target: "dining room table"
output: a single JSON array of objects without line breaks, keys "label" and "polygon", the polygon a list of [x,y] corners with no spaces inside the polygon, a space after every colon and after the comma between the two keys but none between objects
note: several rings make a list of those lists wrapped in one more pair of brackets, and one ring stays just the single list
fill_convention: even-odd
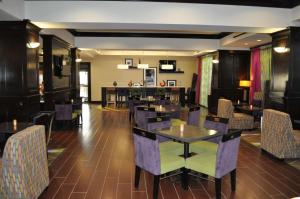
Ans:
[{"label": "dining room table", "polygon": [[[186,159],[192,155],[195,155],[189,152],[189,145],[194,142],[201,140],[205,140],[216,137],[222,136],[222,133],[219,132],[215,130],[205,128],[201,126],[197,127],[192,125],[182,124],[178,126],[172,126],[169,128],[165,129],[161,129],[156,132],[157,134],[158,135],[171,139],[175,141],[183,143],[184,147],[184,152],[183,157]],[[184,168],[182,169],[183,175],[183,181],[182,185],[185,190],[189,189],[188,188],[188,176],[189,170]]]}]

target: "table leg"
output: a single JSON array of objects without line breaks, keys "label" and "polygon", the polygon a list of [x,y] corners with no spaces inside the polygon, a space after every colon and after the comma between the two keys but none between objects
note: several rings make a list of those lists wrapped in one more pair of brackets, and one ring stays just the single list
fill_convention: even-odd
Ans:
[{"label": "table leg", "polygon": [[[184,190],[188,190],[188,179],[189,181],[188,176],[189,178],[188,174],[189,170],[185,168],[183,168],[182,171],[182,187]],[[190,156],[189,149],[189,143],[184,143],[184,157],[185,159],[189,157]]]}]

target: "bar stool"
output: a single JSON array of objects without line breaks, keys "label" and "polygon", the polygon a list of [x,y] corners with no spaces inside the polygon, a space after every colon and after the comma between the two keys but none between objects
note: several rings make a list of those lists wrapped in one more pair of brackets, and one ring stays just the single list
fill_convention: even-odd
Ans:
[{"label": "bar stool", "polygon": [[115,108],[116,106],[116,89],[114,88],[107,88],[106,91],[106,96],[107,106],[109,106],[109,104],[113,104]]},{"label": "bar stool", "polygon": [[128,101],[129,91],[127,88],[117,88],[117,104],[118,108],[121,104],[122,107],[122,104],[125,104],[125,106]]},{"label": "bar stool", "polygon": [[171,95],[170,96],[171,102],[178,103],[179,103],[180,89],[178,88],[171,88]]}]

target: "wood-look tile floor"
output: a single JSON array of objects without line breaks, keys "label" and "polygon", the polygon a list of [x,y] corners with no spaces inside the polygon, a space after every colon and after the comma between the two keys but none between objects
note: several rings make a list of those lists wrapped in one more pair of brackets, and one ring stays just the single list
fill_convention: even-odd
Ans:
[{"label": "wood-look tile floor", "polygon": [[[52,140],[50,144],[54,147],[66,147],[66,150],[49,166],[51,181],[49,187],[41,194],[40,199],[52,198],[63,199],[101,199],[152,199],[152,176],[144,172],[142,173],[139,189],[135,189],[133,185],[134,171],[134,155],[130,125],[127,112],[99,111],[95,105],[84,105],[83,110],[83,117],[84,123],[82,127],[72,131],[66,131],[54,132]],[[234,198],[249,199],[288,198],[300,196],[300,172],[281,161],[273,159],[264,153],[261,153],[259,149],[241,140],[238,163],[237,176],[237,189],[234,193],[230,191],[230,181],[227,175],[222,182],[222,198]],[[194,179],[190,180],[189,191],[184,191],[181,187],[180,182],[170,178],[161,180],[159,195],[159,199],[197,199],[214,198],[214,183],[209,181]]]}]

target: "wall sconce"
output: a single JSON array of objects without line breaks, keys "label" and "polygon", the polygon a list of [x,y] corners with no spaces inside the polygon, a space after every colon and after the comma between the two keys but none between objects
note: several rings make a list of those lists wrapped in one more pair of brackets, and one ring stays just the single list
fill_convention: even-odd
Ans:
[{"label": "wall sconce", "polygon": [[214,59],[213,58],[212,63],[217,64],[219,63],[219,60],[218,59]]},{"label": "wall sconce", "polygon": [[280,53],[285,53],[289,51],[290,49],[286,47],[275,47],[273,48],[275,52]]},{"label": "wall sconce", "polygon": [[129,69],[129,65],[127,64],[118,64],[117,67],[117,69]]},{"label": "wall sconce", "polygon": [[79,58],[76,58],[75,62],[77,62],[77,63],[82,61],[82,59],[78,57]]},{"label": "wall sconce", "polygon": [[174,68],[173,64],[162,64],[161,67],[161,69],[166,70],[173,70]]},{"label": "wall sconce", "polygon": [[37,48],[41,45],[40,44],[39,42],[29,42],[26,44],[27,48],[28,48],[32,49]]},{"label": "wall sconce", "polygon": [[137,67],[139,69],[148,69],[149,67],[149,65],[147,64],[138,64]]}]

